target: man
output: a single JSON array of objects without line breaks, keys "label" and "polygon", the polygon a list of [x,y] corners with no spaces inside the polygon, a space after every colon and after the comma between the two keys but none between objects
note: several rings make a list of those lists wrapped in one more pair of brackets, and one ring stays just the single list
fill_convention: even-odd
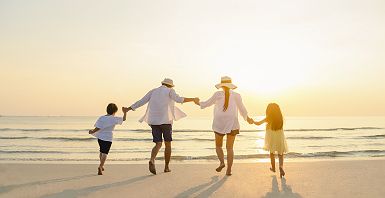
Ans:
[{"label": "man", "polygon": [[148,103],[147,109],[145,114],[139,121],[140,123],[144,121],[149,124],[152,129],[153,141],[155,145],[152,150],[151,154],[151,158],[149,162],[149,171],[154,174],[156,174],[155,161],[157,154],[162,146],[163,141],[162,136],[163,136],[165,143],[165,150],[164,154],[165,158],[165,165],[164,172],[170,172],[169,165],[171,154],[172,128],[173,120],[177,121],[178,120],[186,116],[187,115],[175,106],[175,102],[180,103],[191,102],[198,103],[200,99],[196,98],[187,98],[181,97],[177,94],[173,88],[174,87],[173,80],[166,78],[161,82],[162,86],[151,90],[140,100],[135,103],[129,107],[124,107],[124,109],[128,111],[131,110],[135,111],[138,108]]}]

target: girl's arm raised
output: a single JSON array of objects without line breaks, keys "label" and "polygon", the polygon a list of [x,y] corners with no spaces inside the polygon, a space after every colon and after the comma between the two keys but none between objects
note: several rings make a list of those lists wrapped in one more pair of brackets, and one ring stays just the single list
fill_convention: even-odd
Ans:
[{"label": "girl's arm raised", "polygon": [[255,126],[256,125],[260,125],[266,122],[266,118],[258,122],[254,121]]}]

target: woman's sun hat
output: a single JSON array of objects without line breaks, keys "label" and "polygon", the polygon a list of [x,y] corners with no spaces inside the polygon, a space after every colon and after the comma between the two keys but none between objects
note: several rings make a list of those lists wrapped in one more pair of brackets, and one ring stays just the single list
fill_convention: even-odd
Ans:
[{"label": "woman's sun hat", "polygon": [[164,84],[169,85],[169,86],[173,87],[176,85],[173,84],[173,80],[169,78],[165,78],[161,83]]},{"label": "woman's sun hat", "polygon": [[230,77],[226,76],[223,77],[221,77],[221,83],[220,83],[214,86],[218,89],[222,87],[226,87],[231,89],[235,89],[238,87],[233,84],[232,83],[232,79]]}]

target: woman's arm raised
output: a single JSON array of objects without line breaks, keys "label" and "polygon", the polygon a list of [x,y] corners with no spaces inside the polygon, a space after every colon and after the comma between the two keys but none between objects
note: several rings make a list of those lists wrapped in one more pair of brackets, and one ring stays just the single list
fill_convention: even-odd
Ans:
[{"label": "woman's arm raised", "polygon": [[213,103],[214,105],[218,97],[218,92],[217,92],[215,93],[214,94],[214,95],[206,101],[200,102],[199,103],[199,104],[201,108],[202,109],[206,108],[213,105]]}]

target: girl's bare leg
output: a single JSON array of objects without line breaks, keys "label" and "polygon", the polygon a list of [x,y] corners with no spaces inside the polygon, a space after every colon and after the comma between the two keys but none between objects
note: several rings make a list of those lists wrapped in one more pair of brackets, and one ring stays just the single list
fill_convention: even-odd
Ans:
[{"label": "girl's bare leg", "polygon": [[278,154],[279,158],[279,163],[280,175],[281,179],[284,175],[285,177],[285,173],[283,169],[283,154],[279,155],[281,154]]},{"label": "girl's bare leg", "polygon": [[283,158],[283,154],[281,155],[278,154],[279,160],[279,167],[282,168],[283,168],[283,163],[284,159]]},{"label": "girl's bare leg", "polygon": [[275,172],[275,157],[274,153],[270,153],[271,166],[270,170],[273,172]]}]

